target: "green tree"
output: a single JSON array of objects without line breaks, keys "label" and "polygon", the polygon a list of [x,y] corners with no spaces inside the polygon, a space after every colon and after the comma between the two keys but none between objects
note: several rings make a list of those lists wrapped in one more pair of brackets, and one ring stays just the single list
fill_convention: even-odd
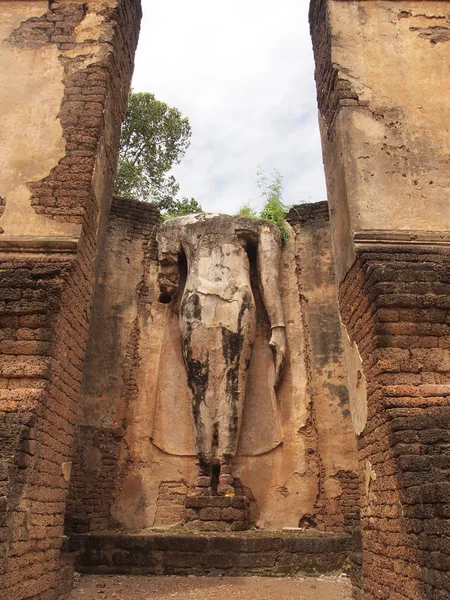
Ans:
[{"label": "green tree", "polygon": [[167,215],[190,214],[182,211],[201,212],[201,206],[193,199],[178,199],[179,186],[174,177],[168,174],[173,165],[179,163],[190,143],[191,129],[188,118],[183,116],[178,109],[169,106],[165,103],[157,100],[153,94],[131,92],[121,133],[118,168],[114,184],[114,193],[119,196],[136,198],[145,201],[153,201]]}]

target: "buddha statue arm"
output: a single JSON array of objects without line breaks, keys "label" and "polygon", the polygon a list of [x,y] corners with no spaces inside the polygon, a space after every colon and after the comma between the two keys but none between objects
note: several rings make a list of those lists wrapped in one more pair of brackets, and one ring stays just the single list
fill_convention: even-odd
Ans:
[{"label": "buddha statue arm", "polygon": [[159,265],[158,280],[161,293],[168,296],[170,300],[175,296],[178,290],[180,281],[180,277],[178,261],[178,257],[181,250],[180,228],[174,219],[174,221],[167,221],[161,225],[160,229],[157,236]]},{"label": "buddha statue arm", "polygon": [[263,301],[268,315],[272,331],[271,336],[270,345],[274,351],[275,367],[275,380],[274,385],[276,386],[280,378],[284,362],[286,351],[286,335],[283,311],[279,286],[279,266],[281,254],[281,240],[278,230],[271,226],[262,223],[259,230],[258,256],[258,267]]}]

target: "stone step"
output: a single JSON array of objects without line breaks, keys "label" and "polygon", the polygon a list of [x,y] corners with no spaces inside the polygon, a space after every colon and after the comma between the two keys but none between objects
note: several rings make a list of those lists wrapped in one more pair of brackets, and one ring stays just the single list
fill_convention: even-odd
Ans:
[{"label": "stone step", "polygon": [[218,532],[231,531],[244,531],[248,529],[248,517],[247,513],[249,502],[245,496],[191,496],[186,498],[184,514],[185,528],[195,531],[214,531]]},{"label": "stone step", "polygon": [[268,532],[249,531],[245,532],[207,533],[192,533],[154,532],[142,534],[122,534],[112,533],[71,535],[70,550],[77,552],[76,570],[85,573],[169,575],[214,575],[249,576],[253,575],[282,576],[333,572],[343,569],[351,549],[351,536],[344,534],[335,534],[300,532]]}]

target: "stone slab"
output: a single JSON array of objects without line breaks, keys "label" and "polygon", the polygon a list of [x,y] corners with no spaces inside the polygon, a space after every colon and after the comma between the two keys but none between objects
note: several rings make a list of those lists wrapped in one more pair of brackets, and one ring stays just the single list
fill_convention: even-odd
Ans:
[{"label": "stone slab", "polygon": [[291,532],[248,532],[169,533],[154,532],[142,534],[120,534],[111,532],[102,534],[80,534],[71,536],[71,550],[78,553],[76,569],[84,573],[172,575],[218,575],[241,576],[263,575],[268,576],[285,576],[305,574],[326,573],[341,570],[347,561],[351,548],[351,537],[344,534],[327,534],[316,532]]}]

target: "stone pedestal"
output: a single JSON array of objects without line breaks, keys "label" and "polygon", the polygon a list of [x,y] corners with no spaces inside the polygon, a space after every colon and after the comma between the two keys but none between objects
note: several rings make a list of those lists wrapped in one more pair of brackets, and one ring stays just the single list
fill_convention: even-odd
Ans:
[{"label": "stone pedestal", "polygon": [[343,534],[326,534],[319,532],[254,531],[243,533],[226,532],[222,533],[212,532],[197,533],[151,532],[143,534],[120,534],[106,531],[100,534],[71,535],[71,549],[77,556],[76,568],[78,572],[122,575],[235,576],[302,576],[321,573],[331,573],[341,570],[347,562],[351,546],[351,536]]},{"label": "stone pedestal", "polygon": [[186,498],[184,514],[185,527],[192,530],[203,531],[243,531],[248,529],[248,513],[249,503],[248,498],[242,495],[236,496],[205,496],[190,496]]}]

